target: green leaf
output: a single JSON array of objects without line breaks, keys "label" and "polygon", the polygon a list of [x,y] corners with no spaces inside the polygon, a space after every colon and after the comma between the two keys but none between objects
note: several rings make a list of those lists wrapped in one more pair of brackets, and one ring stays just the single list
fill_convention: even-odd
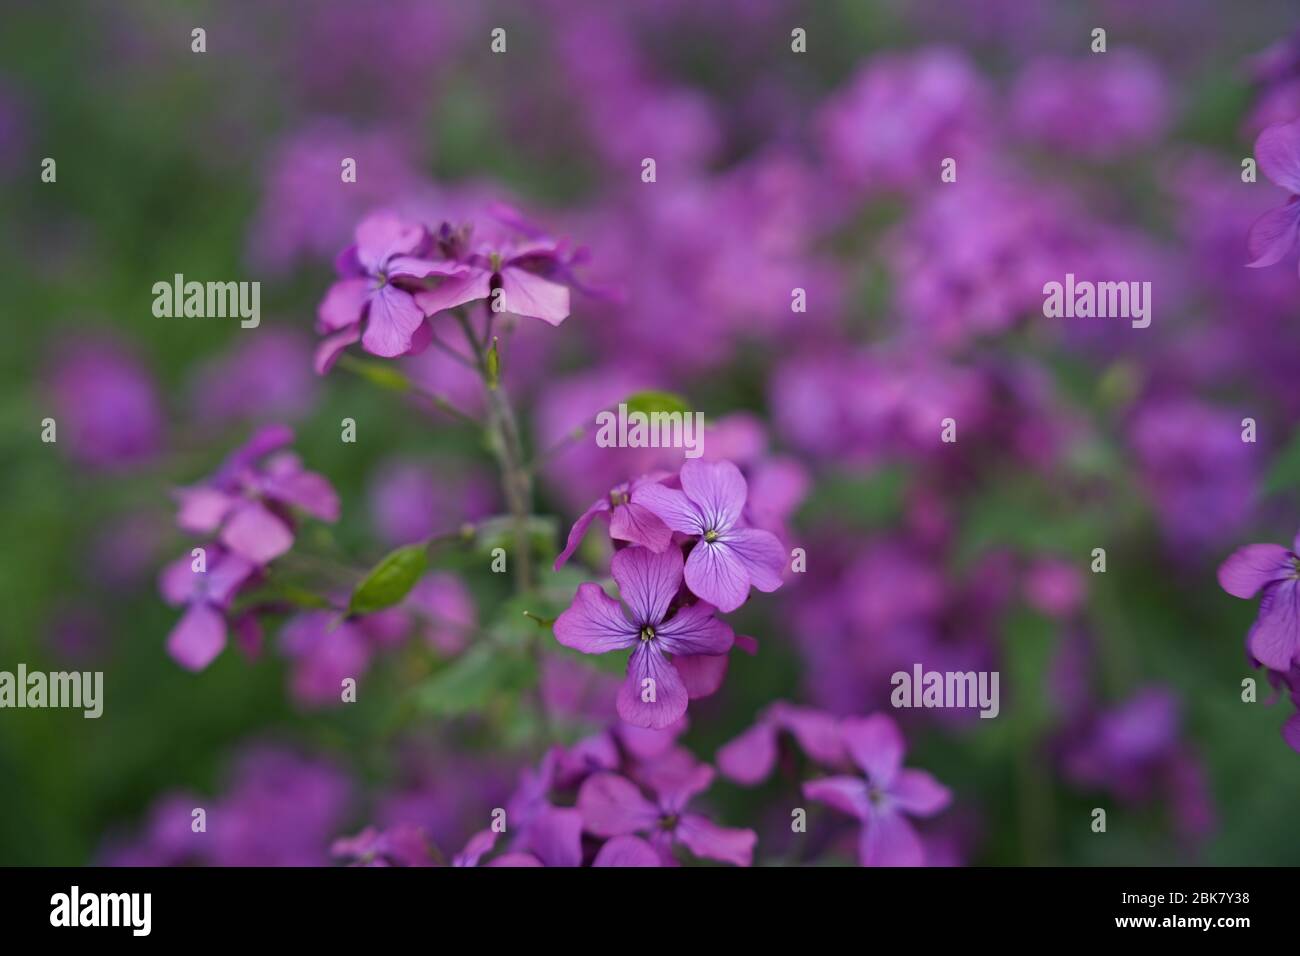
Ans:
[{"label": "green leaf", "polygon": [[371,613],[394,605],[403,600],[427,568],[428,559],[426,546],[422,543],[407,546],[391,552],[376,565],[354,591],[351,597],[348,610],[350,614],[362,614]]},{"label": "green leaf", "polygon": [[414,701],[418,709],[437,716],[452,717],[483,709],[499,694],[518,692],[528,687],[535,675],[531,662],[524,656],[489,643],[481,643],[474,646],[448,666],[423,683],[414,693]]},{"label": "green leaf", "polygon": [[648,415],[656,412],[689,414],[689,406],[686,400],[677,394],[663,391],[648,390],[633,394],[624,400],[628,413],[641,412]]}]

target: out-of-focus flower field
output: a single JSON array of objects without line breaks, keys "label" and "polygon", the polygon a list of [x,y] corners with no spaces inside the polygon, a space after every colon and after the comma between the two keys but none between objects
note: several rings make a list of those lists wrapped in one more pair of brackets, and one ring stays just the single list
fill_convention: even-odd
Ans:
[{"label": "out-of-focus flower field", "polygon": [[[1300,23],[1286,2],[981,0],[686,0],[78,2],[8,1],[0,18],[0,316],[0,670],[103,672],[102,711],[0,708],[0,864],[893,865],[1299,864],[1293,832],[1300,784],[1300,623],[1294,538],[1300,523]],[[622,404],[704,417],[700,449],[606,447],[597,416]],[[996,674],[995,706],[899,706],[895,674]],[[1144,286],[1145,316],[1052,315],[1046,285]],[[160,309],[157,286],[259,282],[258,315]]]}]

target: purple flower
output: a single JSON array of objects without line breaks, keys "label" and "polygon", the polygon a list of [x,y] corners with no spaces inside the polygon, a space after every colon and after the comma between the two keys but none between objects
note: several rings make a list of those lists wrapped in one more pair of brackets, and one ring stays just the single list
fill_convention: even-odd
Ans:
[{"label": "purple flower", "polygon": [[846,718],[841,725],[841,735],[851,760],[865,773],[865,778],[845,775],[822,778],[805,782],[803,789],[805,796],[858,818],[863,824],[859,840],[859,860],[862,866],[919,866],[925,863],[925,852],[920,838],[906,817],[929,817],[943,810],[950,802],[951,793],[926,771],[901,768],[905,742],[896,724],[889,716],[878,714],[865,718]]},{"label": "purple flower", "polygon": [[415,616],[419,626],[419,633],[430,647],[447,656],[458,654],[467,646],[469,639],[478,628],[478,612],[471,593],[461,577],[449,572],[428,572],[412,589],[403,606]]},{"label": "purple flower", "polygon": [[585,830],[597,836],[615,838],[648,833],[650,845],[665,866],[677,865],[672,852],[674,844],[681,844],[695,856],[743,866],[750,866],[757,837],[753,830],[721,827],[702,815],[687,810],[690,801],[710,787],[714,777],[714,768],[704,764],[682,767],[672,761],[670,769],[649,772],[647,782],[655,797],[654,801],[647,798],[636,784],[624,777],[610,772],[597,773],[587,779],[579,790],[577,804]]},{"label": "purple flower", "polygon": [[274,425],[261,428],[245,445],[232,454],[213,477],[203,484],[176,490],[179,507],[177,523],[185,531],[204,534],[220,531],[219,539],[225,547],[256,565],[264,565],[288,551],[294,542],[290,508],[297,508],[323,521],[336,522],[340,506],[337,494],[324,476],[304,470],[297,456],[282,449],[293,441],[293,431],[286,426]]},{"label": "purple flower", "polygon": [[837,768],[848,764],[838,720],[830,714],[809,708],[799,707],[778,700],[770,706],[753,726],[719,750],[717,756],[718,769],[725,777],[746,786],[756,785],[770,775],[776,764],[778,738],[782,731],[788,732],[809,758],[826,767]]},{"label": "purple flower", "polygon": [[641,727],[664,728],[686,713],[689,689],[672,658],[725,654],[733,646],[733,630],[714,616],[714,608],[704,601],[685,605],[669,613],[683,581],[683,558],[675,548],[657,555],[643,547],[631,547],[615,554],[610,568],[627,608],[626,612],[593,581],[580,584],[572,605],[555,621],[554,632],[560,644],[586,653],[597,654],[632,648],[626,676],[617,698],[617,711],[623,720]]},{"label": "purple flower", "polygon": [[653,483],[640,489],[639,503],[659,517],[671,530],[698,538],[685,565],[685,581],[692,592],[725,613],[734,610],[745,602],[751,585],[768,593],[780,587],[786,552],[773,533],[742,525],[742,514],[749,493],[744,476],[732,462],[696,459],[686,462],[680,471],[681,491]]},{"label": "purple flower", "polygon": [[244,557],[212,545],[207,548],[203,571],[195,571],[195,559],[185,556],[165,567],[159,575],[159,587],[165,601],[172,606],[185,606],[186,610],[167,638],[167,653],[182,666],[193,671],[204,670],[224,648],[227,640],[225,612],[238,589],[256,573],[256,566]]},{"label": "purple flower", "polygon": [[402,866],[411,867],[428,866],[431,862],[428,837],[422,828],[407,824],[383,830],[368,826],[355,836],[336,839],[332,844],[330,850],[332,856],[347,860],[354,866]]},{"label": "purple flower", "polygon": [[1225,592],[1246,600],[1262,592],[1259,613],[1247,636],[1247,648],[1254,659],[1274,671],[1287,672],[1297,660],[1297,653],[1300,649],[1300,592],[1296,589],[1300,576],[1300,534],[1296,536],[1292,551],[1275,544],[1251,544],[1237,550],[1218,568],[1218,581]]},{"label": "purple flower", "polygon": [[330,368],[344,348],[360,340],[365,350],[385,358],[421,351],[429,340],[424,311],[417,305],[413,293],[418,290],[419,281],[431,276],[460,277],[468,271],[457,263],[426,258],[432,247],[432,240],[424,226],[409,223],[386,211],[367,216],[356,229],[355,244],[345,249],[336,262],[336,269],[342,277],[331,286],[318,309],[317,331],[331,334],[319,346],[316,356],[316,370],[322,374]]},{"label": "purple flower", "polygon": [[614,837],[607,841],[597,853],[592,863],[592,867],[632,867],[636,868],[657,867],[661,866],[660,857],[651,844],[639,837],[628,835]]},{"label": "purple flower", "polygon": [[848,183],[858,189],[904,187],[918,182],[946,156],[970,154],[980,145],[978,133],[987,126],[989,92],[986,84],[963,54],[948,48],[933,47],[906,54],[879,54],[862,66],[842,89],[831,95],[817,119],[823,149],[831,167]]},{"label": "purple flower", "polygon": [[343,679],[350,678],[359,681],[369,668],[374,652],[373,644],[363,626],[364,619],[339,621],[335,611],[307,611],[293,616],[280,631],[280,649],[292,662],[290,678],[290,694],[297,703],[307,709],[342,705],[341,690]]},{"label": "purple flower", "polygon": [[1300,230],[1300,119],[1292,122],[1268,127],[1261,132],[1255,143],[1254,152],[1260,169],[1269,180],[1291,194],[1286,203],[1263,214],[1251,227],[1247,241],[1248,251],[1252,261],[1247,264],[1254,269],[1275,264],[1295,250]]},{"label": "purple flower", "polygon": [[[418,293],[415,300],[428,316],[471,302],[488,298],[500,289],[502,311],[518,315],[538,318],[553,326],[561,324],[570,314],[570,288],[553,279],[570,280],[563,247],[550,239],[538,238],[518,245],[482,243],[475,249],[456,256],[466,268],[434,289]],[[449,254],[461,253],[466,240],[444,224],[438,236],[439,242]]]},{"label": "purple flower", "polygon": [[1156,142],[1169,126],[1170,106],[1166,80],[1157,63],[1134,50],[1113,50],[1105,56],[1088,55],[1074,59],[1051,56],[1035,59],[1022,71],[1011,94],[1010,112],[1014,127],[1025,136],[1063,155],[1106,161]]},{"label": "purple flower", "polygon": [[78,463],[95,470],[115,470],[140,464],[158,452],[163,433],[163,416],[155,384],[149,372],[129,353],[108,339],[85,340],[64,349],[54,362],[47,377],[58,428],[59,445]]},{"label": "purple flower", "polygon": [[609,521],[609,531],[611,538],[644,546],[657,554],[664,552],[671,542],[672,532],[658,516],[634,499],[640,489],[649,484],[657,484],[669,475],[658,473],[617,485],[606,495],[598,499],[580,516],[570,530],[564,550],[557,556],[554,567],[558,572],[577,548],[593,520],[601,516]]},{"label": "purple flower", "polygon": [[305,360],[311,354],[311,344],[307,335],[284,330],[268,329],[241,342],[227,353],[204,365],[197,375],[192,389],[194,413],[202,422],[211,423],[239,420],[295,419],[303,416],[313,404],[318,383]]}]

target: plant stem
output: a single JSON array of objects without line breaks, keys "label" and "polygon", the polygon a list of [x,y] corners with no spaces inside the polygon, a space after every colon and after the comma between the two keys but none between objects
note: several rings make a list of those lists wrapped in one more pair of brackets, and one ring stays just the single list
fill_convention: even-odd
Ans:
[{"label": "plant stem", "polygon": [[477,337],[467,316],[459,309],[455,314],[473,351],[476,364],[483,382],[488,406],[488,425],[494,436],[493,447],[501,471],[503,488],[513,521],[515,547],[516,591],[522,595],[533,589],[532,563],[526,525],[532,508],[532,480],[524,460],[523,446],[516,418],[506,393],[499,383],[493,382],[489,373],[485,346]]}]

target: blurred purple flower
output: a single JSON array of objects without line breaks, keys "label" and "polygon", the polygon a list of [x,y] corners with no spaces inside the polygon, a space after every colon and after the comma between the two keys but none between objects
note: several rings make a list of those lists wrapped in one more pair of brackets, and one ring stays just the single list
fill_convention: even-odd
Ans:
[{"label": "blurred purple flower", "polygon": [[1287,124],[1267,127],[1255,142],[1254,152],[1260,169],[1269,180],[1291,194],[1286,203],[1262,215],[1251,227],[1247,242],[1250,258],[1249,267],[1258,268],[1276,264],[1295,250],[1300,232],[1300,119]]},{"label": "blurred purple flower", "polygon": [[863,866],[920,866],[926,861],[924,846],[906,817],[929,817],[943,810],[951,800],[950,792],[926,771],[901,768],[905,742],[895,722],[887,716],[878,714],[865,718],[848,718],[841,723],[841,733],[844,745],[854,763],[865,773],[865,779],[854,776],[834,776],[807,781],[803,787],[804,795],[853,816],[862,822],[858,859]]},{"label": "blurred purple flower", "polygon": [[746,786],[756,785],[770,776],[776,764],[778,739],[782,732],[789,733],[810,760],[824,767],[839,768],[846,764],[847,756],[841,736],[839,722],[834,716],[814,709],[794,706],[778,700],[768,707],[753,726],[721,748],[716,757],[718,769],[725,777]]},{"label": "blurred purple flower", "polygon": [[202,484],[180,488],[174,494],[180,504],[176,522],[185,531],[202,534],[219,533],[220,543],[256,565],[263,565],[290,550],[294,535],[290,509],[299,509],[327,523],[339,519],[339,499],[327,478],[303,469],[299,457],[283,449],[293,441],[293,431],[284,425],[269,425],[259,429],[247,443],[231,454],[215,475]]},{"label": "blurred purple flower", "polygon": [[58,431],[58,445],[76,462],[96,470],[119,470],[141,464],[159,452],[163,430],[163,414],[154,381],[146,369],[123,348],[110,340],[89,338],[61,347],[48,372],[47,381]]},{"label": "blurred purple flower", "polygon": [[989,94],[986,83],[961,52],[936,46],[908,54],[880,54],[867,61],[840,92],[832,94],[816,119],[829,163],[842,179],[855,188],[875,190],[903,187],[938,178],[942,159],[962,155],[964,162],[981,144],[981,136],[989,127]]},{"label": "blurred purple flower", "polygon": [[239,344],[228,353],[204,365],[197,373],[192,391],[196,416],[203,422],[262,421],[268,418],[293,419],[300,417],[313,405],[317,384],[310,368],[311,342],[304,336],[288,330],[268,329]]},{"label": "blurred purple flower", "polygon": [[695,856],[741,866],[750,866],[757,837],[753,830],[718,826],[706,817],[688,810],[691,801],[710,787],[714,777],[714,769],[702,763],[688,767],[648,773],[647,784],[656,797],[653,801],[644,796],[636,784],[621,775],[607,772],[597,773],[585,781],[579,791],[577,805],[585,829],[596,836],[613,838],[645,833],[664,866],[677,865],[672,850],[674,844],[681,844]]},{"label": "blurred purple flower", "polygon": [[1032,60],[1022,71],[1010,96],[1012,121],[1022,134],[1065,156],[1079,156],[1096,160],[1110,160],[1133,150],[1148,147],[1159,141],[1170,123],[1171,107],[1166,80],[1155,62],[1139,52],[1117,49],[1100,56],[1091,54],[1073,59],[1051,56]]},{"label": "blurred purple flower", "polygon": [[167,638],[167,653],[182,666],[194,671],[205,669],[224,648],[227,640],[226,612],[236,592],[257,573],[256,565],[240,554],[226,551],[216,544],[205,548],[203,571],[195,571],[196,558],[187,555],[166,566],[159,575],[159,589],[165,601],[172,607],[185,606],[186,610]]}]

